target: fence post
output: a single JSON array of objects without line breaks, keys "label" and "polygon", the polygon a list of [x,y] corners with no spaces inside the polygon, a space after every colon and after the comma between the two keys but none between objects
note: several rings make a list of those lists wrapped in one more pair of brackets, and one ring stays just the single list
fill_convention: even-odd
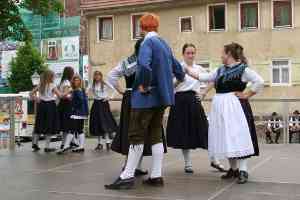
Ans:
[{"label": "fence post", "polygon": [[10,126],[9,143],[9,148],[10,150],[14,150],[15,148],[15,105],[16,101],[15,97],[11,97],[7,99],[9,99],[9,110]]},{"label": "fence post", "polygon": [[289,142],[289,103],[288,101],[284,101],[282,105],[284,106],[282,106],[283,112],[283,117],[284,127],[283,132],[284,136],[283,141],[284,144],[288,144]]}]

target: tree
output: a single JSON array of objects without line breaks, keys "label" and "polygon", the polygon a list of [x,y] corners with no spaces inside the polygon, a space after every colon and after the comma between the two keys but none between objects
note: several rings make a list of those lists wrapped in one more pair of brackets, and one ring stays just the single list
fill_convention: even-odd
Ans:
[{"label": "tree", "polygon": [[41,56],[39,52],[34,48],[30,42],[26,42],[24,46],[21,46],[18,48],[16,57],[12,60],[10,64],[11,68],[11,72],[9,78],[8,77],[9,84],[12,89],[14,92],[27,91],[32,89],[33,87],[31,79],[31,77],[35,71],[39,73],[39,74],[47,68],[44,62],[44,60]]},{"label": "tree", "polygon": [[19,8],[23,8],[31,11],[35,14],[38,14],[44,16],[48,15],[52,11],[59,12],[63,12],[63,6],[59,0],[1,0],[0,7],[0,42],[6,39],[10,39],[18,41],[28,41],[32,40],[30,31],[28,31],[21,17],[19,12]]}]

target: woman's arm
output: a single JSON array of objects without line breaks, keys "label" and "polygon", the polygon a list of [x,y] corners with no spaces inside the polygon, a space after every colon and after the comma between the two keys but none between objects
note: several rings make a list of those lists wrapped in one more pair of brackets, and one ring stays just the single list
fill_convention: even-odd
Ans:
[{"label": "woman's arm", "polygon": [[213,72],[208,73],[204,72],[199,72],[198,70],[194,70],[193,68],[187,66],[186,68],[185,66],[186,73],[195,79],[196,79],[202,82],[213,82],[215,79],[217,74],[217,70],[216,70]]},{"label": "woman's arm", "polygon": [[122,71],[121,64],[119,64],[111,70],[108,74],[107,80],[107,84],[114,88],[118,93],[123,94],[124,94],[124,89],[120,86],[119,81],[119,80],[123,75]]},{"label": "woman's arm", "polygon": [[251,83],[250,90],[249,90],[242,92],[237,92],[236,95],[237,96],[242,99],[246,99],[250,98],[255,95],[263,89],[264,85],[264,81],[260,75],[253,70],[249,68],[246,68],[244,73],[242,77],[242,81],[246,82],[250,82]]},{"label": "woman's arm", "polygon": [[61,93],[55,86],[52,91],[53,91],[53,92],[57,97],[62,98],[64,97],[63,93]]}]

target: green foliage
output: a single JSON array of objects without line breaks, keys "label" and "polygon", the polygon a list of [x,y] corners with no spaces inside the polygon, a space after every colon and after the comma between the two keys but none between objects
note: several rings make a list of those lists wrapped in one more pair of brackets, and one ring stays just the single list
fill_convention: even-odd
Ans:
[{"label": "green foliage", "polygon": [[43,59],[38,51],[33,47],[31,43],[27,42],[26,42],[24,46],[19,47],[17,51],[17,57],[12,60],[10,64],[11,68],[11,73],[8,79],[10,87],[11,87],[14,92],[27,91],[32,89],[33,88],[32,84],[31,77],[36,70],[39,74],[46,69],[46,66]]},{"label": "green foliage", "polygon": [[19,8],[23,8],[31,11],[35,14],[39,14],[44,16],[48,15],[51,11],[58,12],[58,13],[63,11],[63,6],[59,0],[1,0],[0,7],[0,42],[6,39],[10,39],[18,41],[30,41],[32,38],[31,33],[27,30],[25,25],[21,18],[19,11]]}]

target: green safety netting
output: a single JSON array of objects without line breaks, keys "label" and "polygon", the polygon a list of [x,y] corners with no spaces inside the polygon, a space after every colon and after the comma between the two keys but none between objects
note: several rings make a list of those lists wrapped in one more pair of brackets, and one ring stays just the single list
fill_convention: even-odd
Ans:
[{"label": "green safety netting", "polygon": [[80,16],[69,17],[65,17],[60,15],[56,13],[51,13],[47,16],[35,15],[31,12],[27,10],[23,9],[20,9],[21,16],[27,28],[31,31],[33,38],[33,44],[37,47],[41,46],[40,45],[40,41],[43,39],[64,37],[79,36],[80,32]]}]

